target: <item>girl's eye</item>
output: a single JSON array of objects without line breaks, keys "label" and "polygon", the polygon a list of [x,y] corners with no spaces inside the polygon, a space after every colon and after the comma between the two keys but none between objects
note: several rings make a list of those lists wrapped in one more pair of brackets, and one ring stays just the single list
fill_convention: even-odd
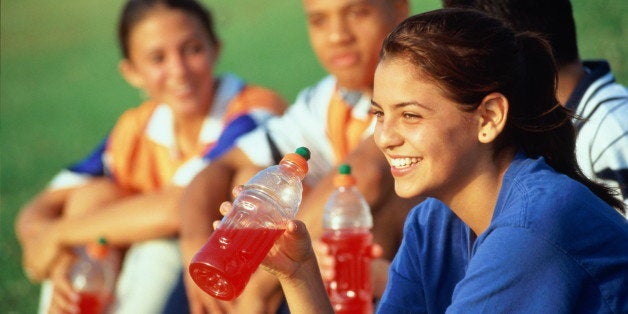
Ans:
[{"label": "girl's eye", "polygon": [[403,118],[407,120],[414,120],[422,118],[420,117],[422,116],[412,113],[411,113],[406,112],[402,114]]},{"label": "girl's eye", "polygon": [[185,45],[184,51],[185,53],[190,54],[195,54],[203,51],[204,49],[203,45],[199,43],[193,43],[195,44],[190,44],[186,46]]},{"label": "girl's eye", "polygon": [[149,59],[151,63],[156,64],[162,63],[163,62],[165,58],[164,54],[160,53],[154,53],[150,55],[149,54]]},{"label": "girl's eye", "polygon": [[323,16],[315,15],[314,16],[310,16],[308,19],[308,24],[313,27],[320,27],[325,23],[325,19]]},{"label": "girl's eye", "polygon": [[362,16],[367,16],[369,13],[370,12],[368,7],[364,6],[354,6],[349,12],[349,16],[355,18],[364,17]]},{"label": "girl's eye", "polygon": [[383,112],[380,110],[376,109],[372,109],[368,112],[372,115],[376,117],[380,117],[383,116]]}]

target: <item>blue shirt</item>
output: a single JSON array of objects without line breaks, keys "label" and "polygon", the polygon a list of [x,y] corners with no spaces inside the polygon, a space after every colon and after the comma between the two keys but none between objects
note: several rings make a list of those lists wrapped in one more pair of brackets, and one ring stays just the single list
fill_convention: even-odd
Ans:
[{"label": "blue shirt", "polygon": [[440,313],[444,312],[539,313],[628,313],[628,222],[616,211],[598,198],[583,185],[556,172],[541,159],[529,159],[520,154],[512,162],[504,177],[492,219],[488,229],[474,241],[471,231],[443,204],[433,199],[428,199],[413,210],[407,218],[402,244],[391,266],[388,286],[378,309],[380,313]]}]

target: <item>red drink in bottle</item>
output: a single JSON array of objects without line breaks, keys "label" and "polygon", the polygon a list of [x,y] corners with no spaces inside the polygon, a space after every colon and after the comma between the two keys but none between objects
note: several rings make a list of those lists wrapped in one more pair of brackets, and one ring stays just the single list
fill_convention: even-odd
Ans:
[{"label": "red drink in bottle", "polygon": [[336,313],[373,313],[372,298],[372,290],[370,278],[370,261],[369,252],[372,241],[372,234],[366,229],[357,229],[355,230],[326,231],[321,240],[328,245],[330,250],[331,255],[335,257],[335,276],[333,281],[327,283],[327,291]]},{"label": "red drink in bottle", "polygon": [[84,250],[77,248],[78,257],[71,269],[70,274],[70,280],[73,288],[79,295],[78,305],[80,314],[100,314],[105,312],[105,309],[111,301],[117,272],[117,255],[111,251],[104,238],[100,238],[98,241],[89,243]]},{"label": "red drink in bottle", "polygon": [[233,208],[221,222],[205,244],[193,258],[189,266],[189,273],[196,284],[207,293],[216,298],[224,300],[233,300],[243,291],[252,274],[256,270],[272,247],[275,241],[285,230],[287,221],[294,218],[300,204],[303,190],[302,181],[308,170],[309,149],[300,147],[296,152],[285,156],[278,165],[269,167],[261,171],[248,181],[233,203]]},{"label": "red drink in bottle", "polygon": [[84,314],[99,314],[104,313],[104,306],[102,298],[98,293],[81,292],[79,295],[79,313]]},{"label": "red drink in bottle", "polygon": [[356,180],[351,174],[351,166],[344,164],[338,168],[338,173],[334,179],[335,190],[330,196],[325,206],[323,221],[324,231],[322,241],[328,245],[331,255],[335,260],[335,276],[331,281],[326,282],[328,294],[335,313],[348,313],[357,314],[373,312],[372,295],[372,288],[370,274],[372,235],[370,231],[372,224],[372,218],[369,205],[356,186]]},{"label": "red drink in bottle", "polygon": [[207,293],[217,298],[225,300],[231,300],[241,293],[249,280],[251,275],[257,268],[278,237],[283,233],[285,229],[246,228],[242,229],[227,229],[217,228],[208,241],[194,258],[189,267],[190,273],[194,281]]}]

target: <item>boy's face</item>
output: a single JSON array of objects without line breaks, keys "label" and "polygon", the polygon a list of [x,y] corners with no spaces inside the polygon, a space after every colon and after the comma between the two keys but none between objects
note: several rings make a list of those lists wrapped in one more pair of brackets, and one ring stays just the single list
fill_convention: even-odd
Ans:
[{"label": "boy's face", "polygon": [[327,71],[336,77],[340,87],[371,93],[374,72],[378,62],[378,54],[385,36],[399,23],[407,17],[409,8],[406,0],[303,0],[311,45],[319,61]]}]

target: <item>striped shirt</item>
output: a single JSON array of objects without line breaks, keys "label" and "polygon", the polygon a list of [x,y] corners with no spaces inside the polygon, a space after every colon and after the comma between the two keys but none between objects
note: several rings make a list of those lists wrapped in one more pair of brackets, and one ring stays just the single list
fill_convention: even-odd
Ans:
[{"label": "striped shirt", "polygon": [[111,176],[119,185],[132,191],[145,192],[154,190],[169,184],[184,186],[203,168],[213,159],[227,151],[239,136],[252,130],[269,116],[281,114],[285,108],[285,102],[276,93],[261,87],[246,84],[243,80],[231,73],[219,77],[212,106],[203,123],[195,150],[186,155],[179,151],[175,133],[174,114],[168,105],[150,100],[122,114],[112,131],[98,146],[94,151],[85,158],[60,172],[48,186],[53,189],[76,187],[86,182],[91,178],[106,175]]},{"label": "striped shirt", "polygon": [[624,203],[628,204],[628,89],[616,82],[609,65],[606,61],[585,61],[584,64],[586,72],[585,76],[581,79],[567,102],[566,107],[574,111],[577,117],[574,123],[577,132],[576,145],[576,154],[577,160],[584,174],[591,179],[604,183],[619,190]]}]

